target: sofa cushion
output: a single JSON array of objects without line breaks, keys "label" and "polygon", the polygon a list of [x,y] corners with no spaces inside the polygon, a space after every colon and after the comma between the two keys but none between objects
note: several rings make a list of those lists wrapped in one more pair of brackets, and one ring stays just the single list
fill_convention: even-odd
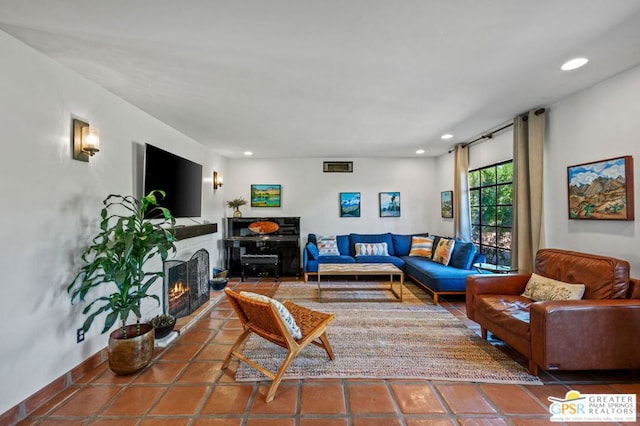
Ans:
[{"label": "sofa cushion", "polygon": [[436,292],[452,291],[457,292],[464,292],[466,289],[466,280],[467,276],[478,273],[472,270],[464,270],[443,265],[427,258],[412,256],[406,256],[401,258],[405,261],[405,272],[423,285]]},{"label": "sofa cushion", "polygon": [[387,244],[383,242],[381,243],[355,243],[355,256],[389,256]]},{"label": "sofa cushion", "polygon": [[306,248],[308,254],[310,259],[315,260],[317,260],[319,255],[319,250],[316,244],[312,243],[307,243]]},{"label": "sofa cushion", "polygon": [[276,300],[266,296],[259,294],[245,291],[241,291],[239,294],[250,299],[257,300],[263,302],[269,303],[276,308],[277,311],[284,323],[287,329],[291,335],[294,339],[298,339],[302,338],[302,334],[300,329],[295,320],[288,310],[283,304]]},{"label": "sofa cushion", "polygon": [[456,239],[449,263],[449,266],[455,267],[461,269],[470,269],[472,266],[474,257],[477,251],[476,247],[473,243],[469,242],[462,242]]},{"label": "sofa cushion", "polygon": [[390,263],[402,270],[404,270],[405,261],[401,258],[396,256],[355,256],[356,263]]},{"label": "sofa cushion", "polygon": [[532,273],[522,296],[526,297],[535,301],[568,300],[580,300],[584,294],[585,288],[584,284],[571,284],[549,278]]},{"label": "sofa cushion", "polygon": [[431,258],[433,253],[433,238],[426,237],[412,236],[411,248],[408,256],[419,256]]},{"label": "sofa cushion", "polygon": [[355,256],[355,243],[378,243],[383,242],[387,243],[388,253],[390,255],[395,255],[393,248],[393,241],[390,233],[380,234],[357,234],[353,233],[349,235],[350,241],[350,254]]},{"label": "sofa cushion", "polygon": [[530,307],[533,302],[530,300],[521,296],[505,295],[476,295],[475,309],[479,315],[515,334],[526,338],[526,340],[530,340]]},{"label": "sofa cushion", "polygon": [[340,255],[340,253],[337,244],[337,240],[335,235],[331,235],[327,236],[317,236],[317,246],[319,251],[319,255],[326,256],[331,255]]},{"label": "sofa cushion", "polygon": [[354,257],[350,256],[340,255],[322,256],[322,255],[318,257],[318,262],[321,263],[355,263],[355,261]]},{"label": "sofa cushion", "polygon": [[446,266],[449,264],[451,257],[455,244],[455,240],[451,239],[444,238],[440,238],[433,254],[433,260]]}]

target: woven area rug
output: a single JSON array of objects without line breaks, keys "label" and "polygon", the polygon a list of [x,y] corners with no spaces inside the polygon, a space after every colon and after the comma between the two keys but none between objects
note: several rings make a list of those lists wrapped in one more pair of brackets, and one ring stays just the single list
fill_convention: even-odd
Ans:
[{"label": "woven area rug", "polygon": [[[333,292],[339,298],[353,297],[353,302],[317,302],[316,283],[282,282],[274,297],[279,300],[289,300],[312,309],[336,314],[336,319],[329,325],[327,333],[335,354],[335,360],[329,360],[324,350],[310,344],[292,363],[285,374],[285,379],[315,378],[398,378],[514,384],[543,384],[537,377],[529,375],[524,367],[482,339],[444,308],[434,304],[428,295],[411,282],[404,285],[404,302],[357,302],[358,297],[368,298],[375,297],[391,299],[391,293],[383,291],[367,291],[368,286],[378,289],[383,284],[374,282],[341,282],[323,283],[322,298],[330,299]],[[277,371],[285,356],[286,350],[254,335],[246,343],[243,354],[273,372]],[[241,361],[236,374],[236,381],[258,381],[267,378]],[[365,289],[348,292],[330,289],[354,286]]]}]

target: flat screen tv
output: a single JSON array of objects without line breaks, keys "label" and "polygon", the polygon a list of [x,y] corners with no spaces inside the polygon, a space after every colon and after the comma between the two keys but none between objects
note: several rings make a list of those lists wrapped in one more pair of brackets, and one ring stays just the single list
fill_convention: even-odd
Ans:
[{"label": "flat screen tv", "polygon": [[166,194],[165,199],[159,199],[159,205],[168,208],[174,217],[201,217],[202,181],[202,165],[196,163],[146,143],[144,175],[144,193],[148,194],[151,190],[163,190]]}]

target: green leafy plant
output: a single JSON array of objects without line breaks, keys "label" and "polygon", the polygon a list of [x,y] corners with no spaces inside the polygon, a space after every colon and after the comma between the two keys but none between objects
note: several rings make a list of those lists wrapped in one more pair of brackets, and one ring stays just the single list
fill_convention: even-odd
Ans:
[{"label": "green leafy plant", "polygon": [[67,288],[72,303],[77,300],[85,301],[90,291],[106,287],[113,291],[90,302],[82,311],[87,317],[82,327],[86,333],[97,316],[106,313],[104,325],[101,333],[107,332],[119,318],[121,324],[123,336],[127,338],[126,322],[131,314],[135,315],[139,333],[141,316],[140,303],[145,298],[155,299],[159,304],[160,300],[156,294],[148,294],[149,287],[159,278],[164,277],[164,271],[144,271],[144,265],[158,254],[164,262],[170,250],[175,251],[175,220],[169,210],[159,206],[157,196],[165,197],[165,191],[154,190],[141,199],[129,196],[111,194],[103,201],[104,206],[101,212],[100,232],[93,238],[92,243],[81,256],[84,265]]}]

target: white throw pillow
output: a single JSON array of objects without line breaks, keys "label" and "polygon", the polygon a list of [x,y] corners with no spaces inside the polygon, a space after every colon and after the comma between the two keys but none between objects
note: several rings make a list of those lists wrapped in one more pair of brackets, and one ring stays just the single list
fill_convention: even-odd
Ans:
[{"label": "white throw pillow", "polygon": [[300,329],[296,324],[295,320],[288,310],[283,304],[276,300],[266,296],[259,294],[251,292],[241,291],[240,295],[251,299],[269,303],[276,308],[286,327],[289,332],[294,339],[298,339],[302,338],[302,334]]},{"label": "white throw pillow", "polygon": [[529,298],[535,301],[570,300],[581,300],[585,290],[585,284],[571,284],[549,278],[533,273],[529,280],[522,296]]},{"label": "white throw pillow", "polygon": [[337,240],[336,236],[318,236],[316,239],[319,255],[326,256],[335,256],[340,255],[337,244]]},{"label": "white throw pillow", "polygon": [[386,241],[381,243],[355,243],[355,256],[389,256]]}]

